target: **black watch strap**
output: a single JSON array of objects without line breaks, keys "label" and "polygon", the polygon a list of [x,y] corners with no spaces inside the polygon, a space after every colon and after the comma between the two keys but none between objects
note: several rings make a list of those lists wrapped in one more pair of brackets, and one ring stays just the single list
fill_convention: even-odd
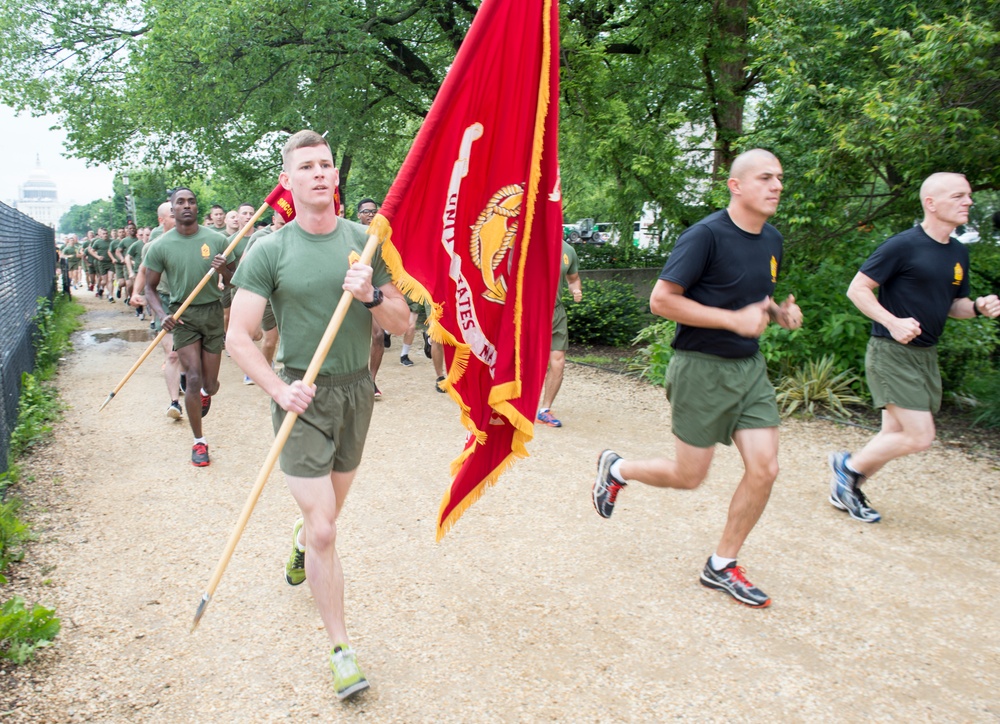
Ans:
[{"label": "black watch strap", "polygon": [[373,292],[373,298],[371,302],[362,302],[365,307],[370,309],[379,305],[383,302],[384,296],[383,292],[379,288],[375,288]]}]

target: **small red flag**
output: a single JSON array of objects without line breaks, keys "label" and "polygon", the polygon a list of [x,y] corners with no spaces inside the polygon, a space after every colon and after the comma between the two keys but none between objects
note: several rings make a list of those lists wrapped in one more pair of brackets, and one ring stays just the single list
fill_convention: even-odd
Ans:
[{"label": "small red flag", "polygon": [[558,5],[552,0],[484,0],[449,72],[370,230],[382,239],[382,252],[397,285],[414,299],[434,302],[431,337],[444,342],[449,371],[445,387],[461,407],[461,419],[468,431],[464,449],[452,466],[453,482],[442,500],[437,523],[438,540],[516,458],[526,456],[549,356],[554,302],[560,269],[562,221],[557,148],[558,120]]},{"label": "small red flag", "polygon": [[[286,223],[294,218],[295,214],[294,201],[290,190],[285,188],[279,183],[275,188],[268,196],[265,201],[277,213],[281,216]],[[342,207],[339,186],[334,191],[334,205],[336,213],[339,215]]]}]

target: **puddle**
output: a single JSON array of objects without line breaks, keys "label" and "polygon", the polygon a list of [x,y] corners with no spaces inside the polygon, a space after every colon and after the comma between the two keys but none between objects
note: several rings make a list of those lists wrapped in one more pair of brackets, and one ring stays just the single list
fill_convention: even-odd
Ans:
[{"label": "puddle", "polygon": [[84,344],[101,344],[115,340],[119,340],[127,342],[148,342],[152,340],[153,336],[149,329],[131,329],[120,331],[99,331],[88,333],[84,336]]}]

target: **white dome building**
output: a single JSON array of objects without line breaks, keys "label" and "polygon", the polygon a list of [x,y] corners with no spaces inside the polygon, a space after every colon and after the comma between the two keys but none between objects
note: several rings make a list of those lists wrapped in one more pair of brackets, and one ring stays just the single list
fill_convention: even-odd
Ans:
[{"label": "white dome building", "polygon": [[40,159],[36,158],[36,167],[29,176],[27,181],[19,187],[19,196],[15,203],[15,208],[43,224],[53,227],[58,223],[60,213],[56,185],[47,172],[41,168]]}]

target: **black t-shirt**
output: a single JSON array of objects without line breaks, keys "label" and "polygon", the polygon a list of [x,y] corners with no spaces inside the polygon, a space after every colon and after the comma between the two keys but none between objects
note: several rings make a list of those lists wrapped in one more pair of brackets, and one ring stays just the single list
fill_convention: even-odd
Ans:
[{"label": "black t-shirt", "polygon": [[[782,236],[772,225],[766,223],[759,235],[741,229],[733,223],[725,209],[708,216],[681,234],[659,277],[684,288],[684,296],[707,306],[736,310],[773,295],[782,258]],[[678,324],[675,338],[672,344],[675,349],[701,352],[727,358],[743,358],[753,356],[759,347],[757,339],[742,337],[728,330],[708,329]]]},{"label": "black t-shirt", "polygon": [[[918,347],[927,347],[935,345],[943,331],[952,304],[955,299],[969,296],[970,290],[968,278],[969,260],[968,250],[962,243],[952,238],[947,244],[939,243],[925,233],[919,225],[886,239],[865,262],[860,271],[878,284],[878,299],[882,306],[897,317],[917,319],[922,333],[908,344]],[[891,338],[891,333],[883,325],[872,322],[872,336]]]}]

